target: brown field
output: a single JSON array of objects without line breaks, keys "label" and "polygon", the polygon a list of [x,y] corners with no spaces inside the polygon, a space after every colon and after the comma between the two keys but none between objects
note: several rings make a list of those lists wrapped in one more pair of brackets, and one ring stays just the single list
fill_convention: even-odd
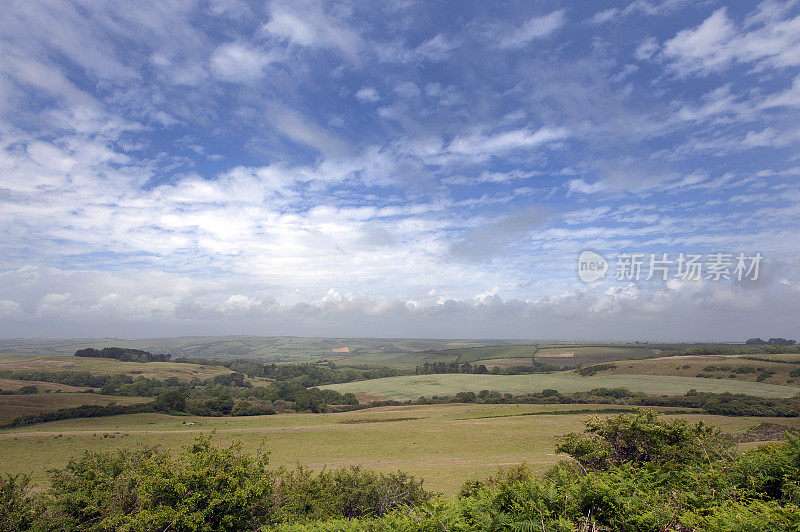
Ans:
[{"label": "brown field", "polygon": [[34,414],[85,405],[107,405],[111,403],[125,405],[152,401],[152,398],[111,396],[88,393],[77,393],[73,392],[61,393],[43,393],[24,395],[0,395],[0,424],[7,423],[24,414]]},{"label": "brown field", "polygon": [[188,380],[193,378],[206,379],[218,375],[232,373],[229,369],[219,366],[210,366],[169,362],[151,362],[147,363],[125,362],[109,359],[52,355],[45,356],[5,354],[0,354],[0,370],[5,369],[15,371],[34,371],[38,370],[53,371],[85,371],[99,375],[122,374],[152,378],[165,379],[171,377]]}]

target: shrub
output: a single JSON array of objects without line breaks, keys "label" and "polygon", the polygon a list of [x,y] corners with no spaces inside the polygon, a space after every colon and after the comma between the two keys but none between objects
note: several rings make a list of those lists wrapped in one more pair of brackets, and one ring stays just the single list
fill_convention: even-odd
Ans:
[{"label": "shrub", "polygon": [[585,467],[596,470],[604,470],[627,463],[638,465],[645,463],[672,463],[689,464],[710,459],[710,452],[717,456],[728,447],[719,436],[718,431],[703,424],[689,425],[685,420],[677,419],[670,422],[659,420],[656,413],[651,411],[639,411],[607,419],[593,418],[586,423],[587,428],[583,434],[570,433],[563,437],[556,451],[569,454]]},{"label": "shrub", "polygon": [[23,530],[30,528],[34,522],[36,514],[33,502],[28,493],[29,478],[22,475],[2,475],[0,479],[0,530],[8,531]]}]

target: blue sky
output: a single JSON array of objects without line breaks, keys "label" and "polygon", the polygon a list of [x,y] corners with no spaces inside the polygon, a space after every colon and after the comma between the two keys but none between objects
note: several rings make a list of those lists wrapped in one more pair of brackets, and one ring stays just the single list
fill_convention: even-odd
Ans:
[{"label": "blue sky", "polygon": [[[798,336],[800,193],[800,5],[796,2],[507,2],[252,2],[218,0],[130,5],[126,2],[6,2],[0,34],[0,336],[158,336],[186,334],[264,334],[572,339],[738,339],[750,336]],[[764,255],[758,280],[616,280],[614,258],[621,253],[720,254]],[[588,248],[610,259],[610,275],[589,285],[578,280],[576,256]]]}]

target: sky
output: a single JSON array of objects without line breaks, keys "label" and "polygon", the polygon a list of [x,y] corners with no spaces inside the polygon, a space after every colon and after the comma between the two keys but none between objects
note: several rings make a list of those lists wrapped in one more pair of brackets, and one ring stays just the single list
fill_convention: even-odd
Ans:
[{"label": "sky", "polygon": [[[469,2],[336,2],[212,0],[147,2],[6,0],[0,20],[0,337],[144,337],[235,334],[264,335],[595,340],[742,340],[752,336],[800,337],[800,4],[796,1]],[[672,269],[649,279],[624,273],[629,256],[666,259]],[[590,283],[579,278],[578,255],[588,249],[606,260],[607,274]],[[705,268],[699,278],[681,277],[676,260],[697,254]],[[722,277],[709,274],[716,253],[734,261]],[[740,256],[748,260],[749,277],[734,269]]]}]

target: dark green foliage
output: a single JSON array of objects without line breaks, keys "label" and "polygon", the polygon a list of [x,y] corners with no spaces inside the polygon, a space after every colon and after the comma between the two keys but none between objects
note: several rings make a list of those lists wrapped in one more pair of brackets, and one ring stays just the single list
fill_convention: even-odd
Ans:
[{"label": "dark green foliage", "polygon": [[667,356],[702,355],[724,355],[751,354],[755,355],[760,354],[768,354],[781,353],[785,354],[792,353],[800,353],[800,345],[796,345],[793,343],[786,345],[757,345],[735,346],[722,346],[694,347],[683,349],[665,351],[659,354],[660,357]]},{"label": "dark green foliage", "polygon": [[601,371],[616,369],[618,367],[614,364],[597,364],[585,367],[577,370],[578,373],[583,376],[592,376]]},{"label": "dark green foliage", "polygon": [[223,448],[212,446],[209,438],[201,437],[176,456],[154,447],[137,451],[87,452],[82,457],[71,459],[65,469],[50,471],[51,484],[48,491],[38,497],[41,513],[34,518],[34,502],[27,496],[25,482],[13,477],[0,482],[0,524],[7,522],[15,525],[1,530],[24,530],[33,525],[36,529],[113,531],[120,530],[168,530],[183,531],[206,530],[252,530],[279,523],[320,520],[342,517],[380,516],[397,508],[424,503],[431,495],[422,488],[422,483],[403,473],[381,474],[354,468],[314,473],[302,467],[292,471],[268,469],[267,455],[260,452],[254,457],[242,452],[240,443]]},{"label": "dark green foliage", "polygon": [[81,349],[75,352],[74,356],[79,357],[106,358],[114,359],[127,362],[139,362],[143,363],[150,362],[168,362],[172,356],[168,354],[155,354],[145,351],[136,349],[115,347],[107,347],[99,350],[94,348]]},{"label": "dark green foliage", "polygon": [[773,371],[763,371],[757,376],[756,381],[761,382],[771,377],[775,374]]},{"label": "dark green foliage", "polygon": [[83,405],[75,407],[60,409],[55,411],[32,414],[26,414],[18,417],[0,427],[5,428],[18,427],[68,419],[101,417],[134,413],[150,412],[154,410],[154,405],[150,403],[139,403],[131,405],[118,405],[113,403],[106,406],[98,405]]},{"label": "dark green foliage", "polygon": [[710,460],[712,455],[716,457],[729,450],[730,445],[712,428],[700,423],[692,425],[681,419],[668,422],[659,420],[654,411],[642,411],[632,414],[624,414],[614,418],[606,419],[595,418],[587,422],[587,428],[584,434],[569,433],[563,437],[556,451],[568,454],[588,469],[606,470],[613,466],[628,464],[640,466],[645,463],[672,463],[684,466]]},{"label": "dark green foliage", "polygon": [[31,527],[35,520],[36,515],[33,501],[28,493],[29,478],[21,475],[4,475],[0,476],[0,530],[7,531],[25,530]]},{"label": "dark green foliage", "polygon": [[179,389],[175,389],[162,393],[155,398],[153,405],[155,410],[167,412],[185,412],[187,405],[187,395],[185,391]]}]

